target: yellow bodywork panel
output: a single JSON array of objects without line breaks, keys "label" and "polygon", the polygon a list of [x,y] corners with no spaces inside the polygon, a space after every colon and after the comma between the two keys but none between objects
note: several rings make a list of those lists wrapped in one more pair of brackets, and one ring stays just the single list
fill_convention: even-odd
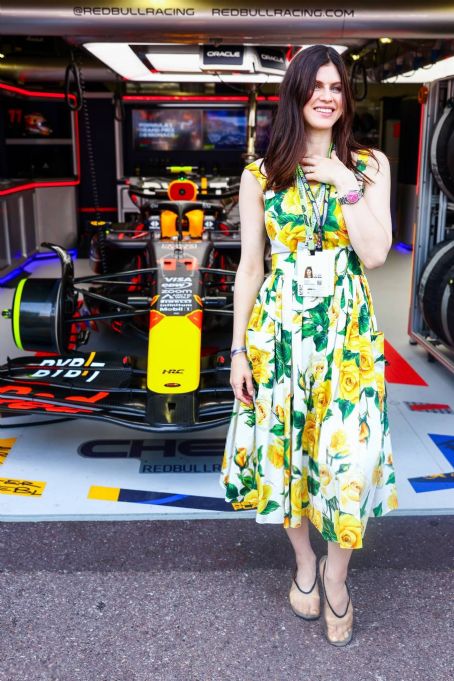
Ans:
[{"label": "yellow bodywork panel", "polygon": [[201,332],[201,311],[195,311],[184,316],[167,316],[156,313],[151,315],[148,352],[147,386],[149,390],[158,393],[184,393],[196,390],[199,386],[200,376]]}]

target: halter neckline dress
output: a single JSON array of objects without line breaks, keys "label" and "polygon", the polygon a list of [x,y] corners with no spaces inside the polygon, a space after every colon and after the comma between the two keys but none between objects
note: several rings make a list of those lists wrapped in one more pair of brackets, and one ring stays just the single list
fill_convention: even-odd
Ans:
[{"label": "halter neckline dress", "polygon": [[[304,239],[312,205],[302,205],[297,186],[282,190],[264,192],[264,215],[266,232],[271,244],[272,269],[261,285],[247,325],[246,338],[247,356],[253,375],[254,399],[250,406],[235,399],[227,435],[219,482],[233,510],[255,509],[257,523],[281,523],[286,528],[298,527],[306,515],[326,540],[337,542],[343,548],[361,549],[368,518],[382,516],[398,507],[388,416],[385,378],[384,335],[377,327],[372,298],[362,263],[351,245],[335,187],[330,185],[327,217],[323,230],[323,249],[335,249],[335,287],[333,296],[321,297],[300,296],[294,278],[297,242]],[[359,183],[363,181],[357,170],[365,171],[368,158],[368,150],[362,150],[357,157],[355,173]],[[266,179],[254,161],[245,167],[254,174],[264,191]],[[318,187],[311,184],[314,196]]]}]

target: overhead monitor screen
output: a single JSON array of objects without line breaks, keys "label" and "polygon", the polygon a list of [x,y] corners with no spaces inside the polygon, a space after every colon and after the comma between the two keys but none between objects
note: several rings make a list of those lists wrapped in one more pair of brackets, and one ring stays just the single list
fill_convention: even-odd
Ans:
[{"label": "overhead monitor screen", "polygon": [[202,109],[183,109],[163,108],[161,109],[133,109],[132,117],[133,147],[135,151],[182,150],[193,150],[202,149]]},{"label": "overhead monitor screen", "polygon": [[230,149],[243,149],[246,144],[246,113],[244,109],[209,109],[203,111],[203,127],[204,137],[203,148],[207,150]]},{"label": "overhead monitor screen", "polygon": [[269,142],[273,119],[273,111],[270,109],[257,109],[256,130],[256,150],[262,154],[266,151]]}]

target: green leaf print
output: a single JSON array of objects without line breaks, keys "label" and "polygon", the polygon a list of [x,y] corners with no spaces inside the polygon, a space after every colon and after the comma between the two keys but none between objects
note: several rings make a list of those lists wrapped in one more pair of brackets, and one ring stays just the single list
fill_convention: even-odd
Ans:
[{"label": "green leaf print", "polygon": [[298,430],[296,440],[296,448],[297,450],[301,450],[302,446],[302,435],[303,431],[302,430]]},{"label": "green leaf print", "polygon": [[311,457],[309,457],[308,462],[308,466],[310,471],[314,473],[318,478],[319,475],[319,467],[317,462]]},{"label": "green leaf print", "polygon": [[342,289],[341,302],[340,301],[341,310],[345,309],[345,293],[344,289]]},{"label": "green leaf print", "polygon": [[256,421],[256,413],[255,411],[251,411],[248,415],[247,419],[246,419],[245,423],[247,426],[252,427],[255,425]]},{"label": "green leaf print", "polygon": [[382,502],[380,502],[380,504],[374,508],[373,509],[374,516],[377,517],[382,515]]},{"label": "green leaf print", "polygon": [[374,397],[376,391],[375,390],[373,387],[367,387],[363,389],[366,396],[367,397]]},{"label": "green leaf print", "polygon": [[360,357],[360,353],[356,351],[351,351],[345,347],[344,346],[342,355],[343,361],[351,360],[355,360],[355,362],[359,367]]},{"label": "green leaf print", "polygon": [[316,496],[318,493],[320,486],[320,482],[316,480],[310,475],[308,475],[307,482],[308,486],[308,490],[311,495]]},{"label": "green leaf print", "polygon": [[[353,274],[362,274],[362,270],[360,264],[359,258],[354,250],[350,250],[348,254],[348,271]],[[352,284],[351,278],[349,283]]]},{"label": "green leaf print", "polygon": [[[249,491],[256,488],[255,480],[252,476],[248,475],[244,475],[246,476],[240,476],[240,478],[243,483],[243,484],[247,491]],[[240,490],[240,494],[244,494],[244,490]]]},{"label": "green leaf print", "polygon": [[280,423],[276,424],[275,424],[271,430],[271,433],[275,434],[277,436],[283,436],[284,432],[284,424]]},{"label": "green leaf print", "polygon": [[263,452],[263,445],[261,445],[258,447],[257,454],[257,459],[259,463],[262,459],[263,455],[262,450]]},{"label": "green leaf print", "polygon": [[367,502],[370,494],[370,490],[369,490],[365,500],[360,510],[360,516],[361,518],[365,515],[366,511]]},{"label": "green leaf print", "polygon": [[346,463],[342,463],[339,467],[337,474],[342,473],[343,473],[349,470],[351,466],[351,464]]},{"label": "green leaf print", "polygon": [[262,515],[266,515],[279,508],[279,502],[269,500],[264,510],[259,513]]},{"label": "green leaf print", "polygon": [[236,499],[238,496],[238,490],[236,486],[231,483],[228,483],[226,487],[226,497],[231,500],[232,499]]},{"label": "green leaf print", "polygon": [[297,466],[293,465],[292,470],[294,476],[300,476],[302,475],[301,471]]},{"label": "green leaf print", "polygon": [[370,327],[370,317],[368,309],[366,303],[363,303],[360,308],[358,319],[359,333],[361,335],[365,334]]},{"label": "green leaf print", "polygon": [[337,537],[334,528],[334,522],[326,517],[323,517],[323,522],[322,535],[325,540],[332,541],[337,541]]},{"label": "green leaf print", "polygon": [[358,160],[356,164],[356,167],[359,171],[364,172],[366,168],[366,165],[364,161],[362,160]]},{"label": "green leaf print", "polygon": [[295,428],[301,429],[304,428],[305,422],[305,416],[303,412],[295,410],[293,414],[293,421]]},{"label": "green leaf print", "polygon": [[393,472],[389,475],[388,479],[385,484],[387,485],[390,484],[394,484],[395,482],[395,473]]},{"label": "green leaf print", "polygon": [[339,398],[334,401],[338,403],[340,410],[342,414],[342,417],[343,423],[347,417],[352,413],[354,409],[354,405],[355,404],[350,401]]}]

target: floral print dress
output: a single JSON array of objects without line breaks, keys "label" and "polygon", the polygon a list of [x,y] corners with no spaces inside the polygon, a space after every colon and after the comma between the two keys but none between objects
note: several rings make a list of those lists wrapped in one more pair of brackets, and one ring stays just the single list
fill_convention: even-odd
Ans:
[{"label": "floral print dress", "polygon": [[[297,243],[304,238],[312,205],[302,205],[297,186],[276,192],[269,190],[264,194],[265,228],[271,243],[272,269],[261,286],[248,323],[246,334],[247,357],[253,374],[254,397],[252,406],[235,399],[227,436],[219,483],[233,509],[256,509],[256,521],[260,523],[282,523],[285,529],[301,526],[301,517],[306,515],[326,540],[337,542],[343,548],[361,549],[368,517],[381,516],[398,507],[388,416],[383,332],[378,330],[370,290],[360,259],[352,248],[335,187],[330,185],[328,213],[323,230],[323,249],[335,249],[335,287],[333,296],[321,297],[300,296],[294,277]],[[254,161],[246,166],[265,189],[265,178]],[[365,171],[369,154],[363,149],[357,156],[356,169]],[[311,188],[315,195],[322,185],[318,183]],[[364,182],[356,172],[359,183]]]}]

